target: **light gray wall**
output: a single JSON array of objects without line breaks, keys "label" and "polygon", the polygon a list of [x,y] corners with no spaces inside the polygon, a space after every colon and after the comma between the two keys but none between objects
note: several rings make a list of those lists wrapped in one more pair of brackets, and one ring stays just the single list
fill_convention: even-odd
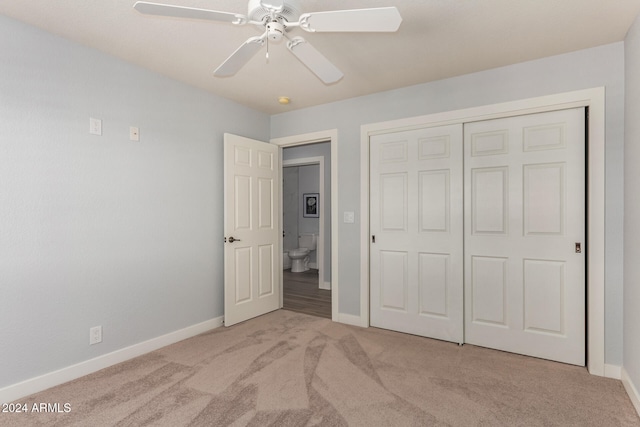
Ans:
[{"label": "light gray wall", "polygon": [[[606,288],[606,320],[605,331],[606,363],[620,366],[622,362],[623,248],[623,168],[624,106],[624,44],[620,42],[599,47],[410,87],[271,116],[271,137],[276,138],[338,128],[339,187],[338,206],[340,218],[343,211],[354,211],[358,219],[360,211],[360,125],[434,113],[602,86],[606,87]],[[340,248],[339,289],[340,313],[358,315],[360,307],[360,225],[357,219],[355,224],[339,223]]]},{"label": "light gray wall", "polygon": [[324,208],[322,213],[325,219],[324,242],[324,278],[325,282],[331,282],[331,232],[332,228],[331,219],[331,146],[330,142],[324,142],[322,143],[317,143],[284,148],[282,152],[282,156],[283,160],[287,160],[311,157],[324,157]]},{"label": "light gray wall", "polygon": [[[0,388],[68,366],[223,315],[223,131],[268,141],[269,116],[141,69],[0,15]],[[89,347],[89,327],[103,325],[103,343]],[[103,136],[89,135],[89,116],[103,119]],[[140,127],[141,142],[128,141],[129,125]]]},{"label": "light gray wall", "polygon": [[624,170],[625,178],[624,182],[625,188],[624,227],[625,231],[624,252],[624,368],[635,385],[636,389],[640,391],[640,266],[639,262],[640,258],[640,199],[639,195],[640,181],[640,170],[638,166],[640,162],[640,17],[638,17],[629,31],[625,40],[625,83],[626,87],[625,120],[625,165]]},{"label": "light gray wall", "polygon": [[298,167],[285,167],[283,170],[283,229],[284,233],[283,244],[283,250],[287,251],[298,248],[298,227],[299,205],[298,177],[299,171]]},{"label": "light gray wall", "polygon": [[[299,167],[299,196],[298,200],[299,206],[299,214],[298,218],[299,228],[299,234],[306,233],[319,233],[319,218],[304,217],[304,208],[305,210],[303,195],[307,193],[319,193],[319,165],[306,165]],[[313,251],[310,255],[310,263],[317,263],[317,251]]]}]

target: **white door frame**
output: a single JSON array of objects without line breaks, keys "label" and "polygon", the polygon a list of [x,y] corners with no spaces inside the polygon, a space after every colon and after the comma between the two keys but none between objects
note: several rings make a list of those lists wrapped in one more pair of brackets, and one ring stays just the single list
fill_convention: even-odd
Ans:
[{"label": "white door frame", "polygon": [[[326,287],[324,279],[324,274],[325,268],[324,264],[325,232],[325,223],[324,206],[325,202],[324,195],[325,180],[324,173],[324,156],[300,158],[281,161],[282,168],[289,167],[295,167],[309,165],[319,165],[319,197],[318,212],[320,212],[319,218],[319,227],[317,243],[316,256],[319,274],[318,273],[319,288],[324,289],[331,289]],[[282,257],[285,249],[282,245]],[[280,200],[284,201],[283,196]],[[281,174],[282,178],[285,175]]]},{"label": "white door frame", "polygon": [[[331,239],[331,273],[332,321],[339,321],[339,291],[338,268],[338,241],[339,239],[338,226],[338,134],[337,129],[331,129],[310,133],[270,139],[270,142],[280,147],[279,153],[282,168],[282,149],[284,148],[321,142],[330,142],[331,158]],[[279,207],[279,235],[282,235],[283,228],[282,219],[281,207]],[[280,270],[281,308],[282,306],[282,267]],[[282,265],[282,251],[280,251],[280,265]]]},{"label": "white door frame", "polygon": [[476,121],[579,107],[589,107],[587,154],[588,158],[587,173],[587,232],[588,238],[587,275],[587,368],[592,375],[605,376],[605,309],[605,150],[605,92],[604,87],[595,88],[490,105],[384,122],[361,125],[361,241],[360,326],[369,327],[369,153],[369,139],[371,135],[388,133],[413,129]]}]

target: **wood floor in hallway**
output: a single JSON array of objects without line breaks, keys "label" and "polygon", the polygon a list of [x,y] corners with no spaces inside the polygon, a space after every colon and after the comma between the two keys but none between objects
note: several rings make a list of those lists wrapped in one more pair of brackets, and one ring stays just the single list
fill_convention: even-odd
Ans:
[{"label": "wood floor in hallway", "polygon": [[300,273],[292,273],[290,269],[283,270],[283,308],[287,310],[308,314],[331,319],[331,291],[318,288],[318,270],[313,269]]}]

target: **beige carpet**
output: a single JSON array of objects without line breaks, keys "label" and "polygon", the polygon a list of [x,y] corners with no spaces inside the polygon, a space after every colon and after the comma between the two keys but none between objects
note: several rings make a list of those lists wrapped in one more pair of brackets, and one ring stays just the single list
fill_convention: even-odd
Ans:
[{"label": "beige carpet", "polygon": [[365,329],[333,323],[329,320],[281,310],[229,328],[220,328],[21,400],[30,406],[38,402],[71,404],[70,413],[0,414],[0,425],[23,426],[218,426],[302,426],[306,425],[401,426],[409,425],[500,426],[640,426],[640,421],[620,381],[591,376],[585,369],[466,345],[462,346],[373,328]]}]

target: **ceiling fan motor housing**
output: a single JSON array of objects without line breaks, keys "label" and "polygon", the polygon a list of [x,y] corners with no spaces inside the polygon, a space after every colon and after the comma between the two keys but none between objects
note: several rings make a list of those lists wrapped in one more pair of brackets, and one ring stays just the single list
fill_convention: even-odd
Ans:
[{"label": "ceiling fan motor housing", "polygon": [[[269,0],[249,0],[248,7],[248,20],[269,23],[271,23],[271,16],[269,10],[262,6],[261,2],[269,3]],[[299,6],[299,0],[285,0],[282,12],[277,13],[278,21],[285,26],[287,22],[297,22],[301,14]]]},{"label": "ceiling fan motor housing", "polygon": [[281,39],[284,34],[285,30],[285,26],[277,21],[273,21],[266,24],[267,34],[270,40],[277,41]]}]

